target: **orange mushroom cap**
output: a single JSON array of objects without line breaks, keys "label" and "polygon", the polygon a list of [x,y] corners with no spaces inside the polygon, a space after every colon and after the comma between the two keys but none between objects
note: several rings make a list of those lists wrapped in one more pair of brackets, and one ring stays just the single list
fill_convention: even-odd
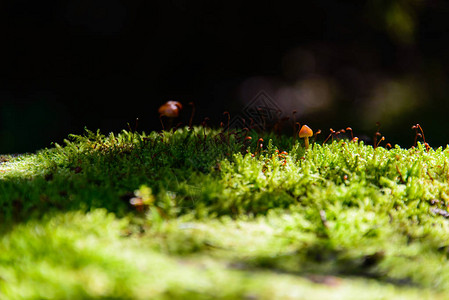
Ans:
[{"label": "orange mushroom cap", "polygon": [[311,128],[306,125],[303,125],[301,128],[300,132],[299,130],[299,137],[302,138],[309,137],[313,136],[313,132]]},{"label": "orange mushroom cap", "polygon": [[167,101],[166,103],[159,107],[158,111],[161,116],[172,118],[178,117],[179,113],[179,112],[182,108],[182,104],[177,101]]}]

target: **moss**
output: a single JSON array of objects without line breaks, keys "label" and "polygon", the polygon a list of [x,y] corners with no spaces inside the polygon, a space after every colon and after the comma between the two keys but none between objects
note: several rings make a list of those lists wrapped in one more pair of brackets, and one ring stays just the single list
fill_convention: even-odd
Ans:
[{"label": "moss", "polygon": [[[0,239],[0,298],[11,299],[135,299],[286,298],[292,295],[299,299],[322,298],[350,298],[363,292],[367,299],[417,298],[446,299],[449,293],[448,235],[449,149],[427,149],[422,143],[411,149],[396,147],[389,150],[344,140],[321,145],[316,143],[306,151],[301,143],[285,137],[251,132],[225,132],[197,127],[192,130],[180,129],[175,132],[150,133],[124,132],[106,135],[88,130],[84,136],[70,136],[63,145],[16,157],[4,156],[0,165],[0,215],[3,233]],[[262,148],[257,140],[263,137]],[[245,139],[248,133],[253,139]]]}]

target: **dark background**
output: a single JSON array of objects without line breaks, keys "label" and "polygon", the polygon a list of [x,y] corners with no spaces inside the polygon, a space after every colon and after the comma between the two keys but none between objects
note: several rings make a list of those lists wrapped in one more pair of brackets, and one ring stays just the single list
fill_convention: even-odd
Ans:
[{"label": "dark background", "polygon": [[199,124],[207,115],[216,126],[225,119],[222,113],[227,110],[235,117],[263,89],[288,117],[294,109],[299,122],[324,131],[351,126],[358,135],[372,136],[378,120],[387,141],[407,147],[413,144],[414,132],[409,128],[416,123],[422,124],[428,142],[433,146],[446,145],[449,141],[448,113],[449,101],[448,73],[449,69],[449,3],[441,0],[297,1],[295,7],[285,2],[267,1],[234,3],[230,2],[171,0],[166,1],[72,0],[12,0],[0,2],[0,153],[34,151],[60,141],[70,133],[82,133],[85,127],[105,133],[126,129],[139,118],[139,130],[148,131],[161,128],[156,109],[167,100],[178,100],[184,104],[183,116],[179,120],[188,120],[190,113],[189,101],[194,101],[197,109],[194,123]]}]

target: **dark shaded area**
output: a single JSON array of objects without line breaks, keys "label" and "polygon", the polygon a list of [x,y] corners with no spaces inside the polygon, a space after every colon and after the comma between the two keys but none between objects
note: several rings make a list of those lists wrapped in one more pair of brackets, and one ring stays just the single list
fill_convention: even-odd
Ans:
[{"label": "dark shaded area", "polygon": [[105,132],[122,130],[139,118],[139,130],[161,129],[157,113],[158,106],[170,99],[181,101],[186,107],[182,121],[187,122],[190,113],[187,103],[194,101],[197,107],[195,123],[200,123],[207,115],[215,125],[226,120],[221,113],[228,109],[236,117],[261,89],[267,92],[288,117],[296,109],[298,121],[326,131],[330,127],[337,129],[352,125],[356,134],[372,136],[376,120],[382,123],[381,131],[389,142],[409,146],[413,143],[414,133],[410,128],[415,123],[421,123],[431,146],[446,145],[448,129],[444,126],[446,112],[449,107],[449,90],[447,86],[449,63],[448,23],[449,4],[441,0],[428,1],[408,0],[335,1],[323,0],[300,2],[295,6],[275,2],[241,3],[222,2],[156,1],[83,0],[47,1],[18,0],[2,2],[0,6],[0,34],[3,40],[0,61],[0,153],[32,151],[60,141],[70,133],[81,133],[85,126]]}]

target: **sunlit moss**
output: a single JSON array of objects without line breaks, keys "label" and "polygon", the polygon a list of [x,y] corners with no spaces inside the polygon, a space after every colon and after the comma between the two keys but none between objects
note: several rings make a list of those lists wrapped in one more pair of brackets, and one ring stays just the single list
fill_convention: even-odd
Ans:
[{"label": "sunlit moss", "polygon": [[[413,149],[373,147],[344,139],[323,145],[314,144],[306,151],[301,143],[290,138],[244,131],[231,133],[197,127],[192,130],[181,129],[173,133],[142,133],[124,132],[107,136],[90,131],[83,136],[71,136],[65,145],[18,157],[6,157],[0,167],[0,212],[3,234],[0,238],[0,299],[134,299],[287,298],[308,299],[313,298],[348,299],[363,292],[364,298],[447,299],[449,292],[448,233],[449,151],[443,148],[428,149],[419,143]],[[262,148],[256,141],[263,136]]]}]

